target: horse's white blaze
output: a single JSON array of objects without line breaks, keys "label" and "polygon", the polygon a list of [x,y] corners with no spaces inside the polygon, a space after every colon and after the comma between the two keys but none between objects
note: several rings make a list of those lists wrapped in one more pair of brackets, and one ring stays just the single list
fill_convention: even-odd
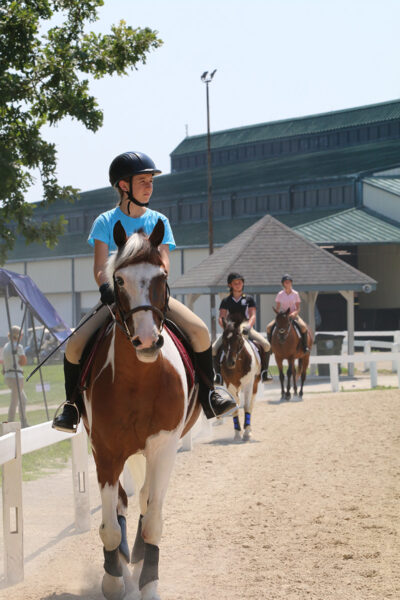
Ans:
[{"label": "horse's white blaze", "polygon": [[117,513],[116,508],[118,504],[118,482],[113,487],[106,483],[103,488],[100,485],[100,491],[102,502],[102,521],[99,532],[104,546],[107,550],[113,550],[121,543],[121,530],[117,518]]},{"label": "horse's white blaze", "polygon": [[[129,296],[131,309],[143,305],[151,305],[150,294],[150,286],[153,278],[161,275],[165,272],[163,268],[159,266],[146,263],[126,267],[118,271],[118,275],[124,279],[124,288]],[[151,347],[154,342],[158,340],[158,330],[154,320],[154,315],[152,311],[141,311],[133,315],[135,334],[138,336],[142,343],[140,347],[146,348]]]}]

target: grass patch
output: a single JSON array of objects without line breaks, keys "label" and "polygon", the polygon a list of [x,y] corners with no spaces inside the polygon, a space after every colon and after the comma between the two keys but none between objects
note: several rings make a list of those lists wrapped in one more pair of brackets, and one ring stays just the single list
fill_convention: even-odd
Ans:
[{"label": "grass patch", "polygon": [[[57,406],[62,403],[65,398],[64,383],[63,365],[57,364],[42,367],[43,382],[50,385],[50,390],[45,393],[48,406]],[[43,393],[36,390],[36,386],[41,384],[39,372],[36,372],[28,382],[24,381],[24,390],[28,399],[28,405],[44,405]],[[0,394],[0,407],[8,407],[10,400],[10,394]],[[26,378],[35,367],[31,365],[24,367],[24,377]],[[0,390],[9,390],[4,381],[4,377],[0,376]],[[51,413],[50,418],[53,416]]]}]

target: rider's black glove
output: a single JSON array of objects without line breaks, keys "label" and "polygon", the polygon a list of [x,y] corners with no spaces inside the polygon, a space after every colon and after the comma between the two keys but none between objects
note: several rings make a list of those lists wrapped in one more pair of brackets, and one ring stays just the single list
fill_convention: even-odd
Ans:
[{"label": "rider's black glove", "polygon": [[114,303],[115,299],[114,291],[112,287],[111,287],[109,283],[103,283],[99,288],[100,295],[102,304],[106,305],[110,305]]}]

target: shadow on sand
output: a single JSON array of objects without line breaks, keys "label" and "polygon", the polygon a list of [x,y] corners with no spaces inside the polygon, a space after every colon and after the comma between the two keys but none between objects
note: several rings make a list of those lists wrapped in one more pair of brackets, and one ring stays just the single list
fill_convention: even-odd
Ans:
[{"label": "shadow on sand", "polygon": [[247,441],[239,440],[237,441],[233,439],[233,434],[231,437],[227,438],[222,438],[211,440],[205,444],[219,446],[237,445],[241,445],[259,443],[259,441],[254,439],[253,438]]}]

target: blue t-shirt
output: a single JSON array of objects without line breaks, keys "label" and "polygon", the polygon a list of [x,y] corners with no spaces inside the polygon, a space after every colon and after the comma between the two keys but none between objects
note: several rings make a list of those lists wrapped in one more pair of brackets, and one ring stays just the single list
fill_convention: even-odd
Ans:
[{"label": "blue t-shirt", "polygon": [[141,229],[150,236],[159,218],[163,221],[165,230],[162,244],[168,244],[170,250],[173,250],[176,246],[171,227],[168,218],[164,215],[151,209],[146,209],[145,213],[140,217],[136,218],[125,215],[119,207],[117,207],[101,214],[95,219],[88,237],[88,243],[93,247],[96,239],[101,241],[107,244],[110,252],[117,249],[113,236],[113,229],[116,222],[120,221],[125,230],[128,237]]}]

